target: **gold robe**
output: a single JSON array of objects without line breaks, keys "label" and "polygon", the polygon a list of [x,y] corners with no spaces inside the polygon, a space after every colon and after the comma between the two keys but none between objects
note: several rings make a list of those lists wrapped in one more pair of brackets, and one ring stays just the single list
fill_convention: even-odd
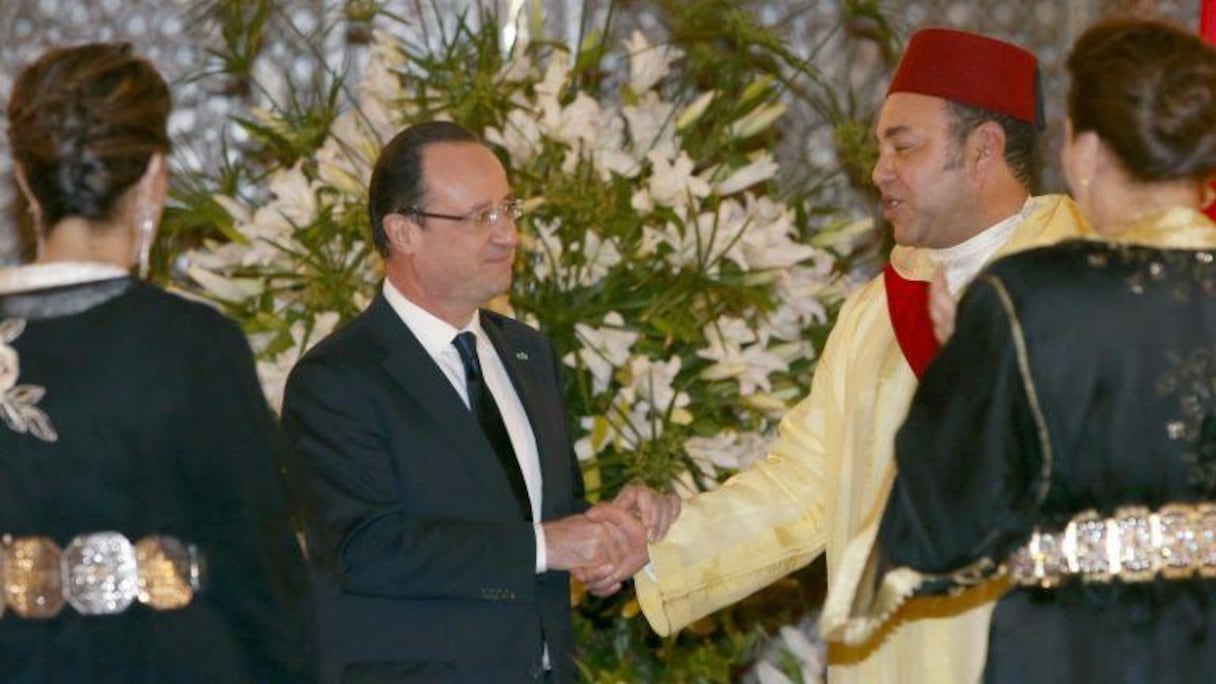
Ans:
[{"label": "gold robe", "polygon": [[[880,516],[893,475],[893,442],[918,382],[901,352],[889,320],[884,284],[880,275],[846,300],[817,366],[809,396],[788,412],[766,458],[715,489],[684,502],[683,511],[662,542],[649,546],[651,565],[634,579],[642,611],[656,632],[665,636],[722,607],[735,602],[809,563],[826,551],[830,592],[837,586],[852,593],[865,567],[840,568],[841,552],[873,516]],[[909,601],[890,624],[900,624],[898,631],[885,630],[862,646],[830,648],[829,679],[833,682],[923,682],[936,684],[975,681],[983,666],[989,615],[996,593],[986,586],[959,596]],[[997,256],[1082,234],[1084,224],[1073,202],[1062,195],[1034,198],[1030,211]],[[935,267],[926,250],[898,246],[891,254],[892,265],[904,278],[929,281]]]}]

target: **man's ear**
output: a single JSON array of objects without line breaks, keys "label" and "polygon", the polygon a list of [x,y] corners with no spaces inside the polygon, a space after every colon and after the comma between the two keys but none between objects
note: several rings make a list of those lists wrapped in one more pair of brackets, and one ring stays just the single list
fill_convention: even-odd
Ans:
[{"label": "man's ear", "polygon": [[985,121],[975,128],[969,137],[973,144],[970,157],[973,161],[978,174],[986,175],[993,169],[1005,165],[1006,134],[1003,127],[995,121]]},{"label": "man's ear", "polygon": [[417,232],[420,228],[415,221],[407,215],[399,213],[386,214],[382,219],[382,226],[392,250],[401,252],[405,254],[411,254],[415,251],[417,243]]}]

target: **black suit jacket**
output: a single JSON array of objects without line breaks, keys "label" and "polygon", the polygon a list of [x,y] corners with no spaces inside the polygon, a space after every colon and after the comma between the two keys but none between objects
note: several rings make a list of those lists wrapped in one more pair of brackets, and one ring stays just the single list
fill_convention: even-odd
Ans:
[{"label": "black suit jacket", "polygon": [[[540,678],[543,645],[547,643],[556,681],[574,681],[568,573],[535,573],[535,537],[532,525],[521,518],[507,476],[472,414],[430,356],[380,294],[364,313],[309,352],[290,374],[282,418],[292,448],[293,479],[299,486],[309,551],[317,588],[323,678],[327,681],[371,681],[516,682]],[[518,322],[483,310],[481,324],[503,360],[535,433],[543,481],[543,521],[585,510],[582,480],[568,434],[557,359],[548,339]]]}]

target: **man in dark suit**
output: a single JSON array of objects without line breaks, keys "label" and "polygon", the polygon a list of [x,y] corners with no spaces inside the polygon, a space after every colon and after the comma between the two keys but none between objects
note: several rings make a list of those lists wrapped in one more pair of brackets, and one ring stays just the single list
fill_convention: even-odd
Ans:
[{"label": "man in dark suit", "polygon": [[646,534],[660,534],[678,510],[678,501],[647,490],[630,490],[628,510],[611,504],[588,506],[567,429],[557,357],[548,339],[524,325],[478,307],[510,287],[519,213],[500,162],[477,138],[455,124],[434,121],[404,130],[380,153],[369,188],[369,209],[376,247],[385,260],[386,280],[369,308],[306,355],[288,378],[283,415],[302,498],[307,540],[317,585],[323,677],[326,681],[427,682],[569,682],[575,680],[568,571],[575,570],[595,593],[609,594],[646,562]]}]

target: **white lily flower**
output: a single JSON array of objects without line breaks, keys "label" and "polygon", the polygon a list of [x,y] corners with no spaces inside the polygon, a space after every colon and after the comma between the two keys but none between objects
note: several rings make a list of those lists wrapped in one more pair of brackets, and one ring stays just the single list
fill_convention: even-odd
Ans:
[{"label": "white lily flower", "polygon": [[288,221],[297,226],[304,226],[310,224],[316,219],[318,208],[316,193],[319,184],[308,179],[303,171],[303,162],[301,159],[290,169],[275,171],[269,180],[269,188],[276,201],[277,210]]},{"label": "white lily flower", "polygon": [[562,109],[558,126],[555,130],[547,131],[548,135],[572,148],[578,149],[582,147],[593,149],[600,134],[601,109],[599,103],[585,93],[579,92],[571,103]]},{"label": "white lily flower", "polygon": [[587,287],[592,286],[599,282],[617,265],[623,260],[614,240],[610,238],[604,239],[595,231],[588,229],[584,234],[581,249],[585,261],[579,272],[578,284]]},{"label": "white lily flower", "polygon": [[774,419],[778,419],[784,415],[789,408],[786,402],[776,395],[772,393],[764,392],[758,392],[742,396],[742,400],[748,405],[767,414]]},{"label": "white lily flower", "polygon": [[702,474],[708,477],[716,476],[715,467],[730,470],[738,470],[739,454],[738,433],[733,429],[726,429],[710,437],[692,437],[685,440],[683,444],[684,451],[698,466]]},{"label": "white lily flower", "polygon": [[671,64],[684,56],[683,50],[670,46],[653,47],[640,31],[635,30],[631,36],[624,44],[629,56],[630,72],[629,88],[635,93],[640,94],[650,89],[667,75]]},{"label": "white lily flower", "polygon": [[681,367],[681,359],[677,356],[664,361],[657,361],[648,357],[636,355],[628,361],[629,381],[622,390],[622,394],[627,397],[634,397],[654,408],[661,415],[672,407],[687,407],[691,400],[683,390],[678,392],[672,387]]},{"label": "white lily flower", "polygon": [[216,193],[211,195],[211,199],[219,205],[233,220],[237,224],[247,223],[251,221],[251,215],[248,209],[234,198],[223,194]]},{"label": "white lily flower", "polygon": [[614,404],[611,414],[607,417],[613,442],[617,449],[624,451],[633,451],[644,445],[661,437],[664,431],[664,423],[655,416],[652,407],[645,401],[632,403],[623,396]]},{"label": "white lily flower", "polygon": [[871,217],[864,218],[827,227],[812,236],[810,242],[817,246],[832,250],[841,254],[848,254],[854,251],[858,243],[873,233],[874,223]]},{"label": "white lily flower", "polygon": [[530,78],[535,72],[534,66],[528,54],[529,41],[526,36],[522,36],[514,42],[511,51],[510,57],[500,68],[496,78],[503,81],[514,83],[522,82]]},{"label": "white lily flower", "polygon": [[772,440],[772,436],[754,432],[739,432],[732,428],[728,428],[710,437],[693,437],[684,441],[684,450],[698,466],[702,473],[708,476],[716,475],[715,468],[736,471],[746,469],[749,465],[763,456]]},{"label": "white lily flower", "polygon": [[676,121],[676,126],[677,130],[683,130],[697,121],[704,113],[708,107],[716,97],[718,92],[714,90],[710,90],[703,93],[699,96],[681,112]]},{"label": "white lily flower", "polygon": [[596,328],[584,323],[575,324],[575,333],[583,347],[577,355],[591,373],[593,380],[593,392],[598,395],[607,389],[615,371],[629,360],[632,346],[640,336],[638,332],[627,327],[624,318],[620,313],[613,311],[604,316],[602,327]]},{"label": "white lily flower", "polygon": [[648,213],[654,210],[654,203],[646,187],[638,187],[631,196],[631,206],[637,213]]},{"label": "white lily flower", "polygon": [[261,280],[250,278],[230,278],[213,273],[197,267],[190,267],[187,272],[189,276],[215,298],[226,302],[240,302],[259,295],[265,289]]},{"label": "white lily flower", "polygon": [[215,272],[225,272],[240,264],[248,250],[247,244],[233,242],[219,243],[207,239],[201,247],[184,253],[179,259],[184,271],[193,266]]},{"label": "white lily flower", "polygon": [[507,151],[514,164],[525,165],[531,163],[541,151],[541,130],[535,117],[520,109],[510,111],[502,130],[492,127],[486,130],[485,137],[488,142],[501,146]]},{"label": "white lily flower", "polygon": [[738,202],[727,200],[720,203],[716,212],[701,212],[683,232],[671,225],[666,233],[675,251],[665,256],[674,268],[692,266],[704,269],[707,274],[713,276],[719,274],[722,260],[730,260],[746,271],[748,266],[739,236],[746,227],[747,218]]},{"label": "white lily flower", "polygon": [[538,94],[556,98],[561,92],[562,88],[566,85],[571,66],[570,55],[564,50],[557,50],[552,55],[546,68],[544,79],[536,84],[535,90]]},{"label": "white lily flower", "polygon": [[755,77],[744,89],[737,99],[741,102],[746,102],[751,100],[760,96],[770,89],[776,79],[773,75],[767,74],[762,74]]},{"label": "white lily flower", "polygon": [[[342,194],[349,197],[364,197],[366,193],[366,185],[358,174],[351,171],[342,164],[335,163],[331,160],[327,160],[317,156],[318,166],[317,172],[320,180],[336,189]],[[370,179],[370,170],[367,175]]]},{"label": "white lily flower", "polygon": [[748,268],[763,271],[789,268],[802,261],[822,254],[819,250],[796,240],[792,211],[786,208],[774,215],[763,208],[764,202],[773,203],[765,197],[758,202],[748,193],[747,228],[740,236],[741,250]]},{"label": "white lily flower", "polygon": [[755,109],[731,124],[730,131],[731,136],[741,139],[747,139],[767,129],[781,116],[787,111],[785,103],[777,102]]},{"label": "white lily flower", "polygon": [[735,170],[726,178],[716,185],[720,195],[730,195],[751,187],[774,177],[779,167],[771,153],[765,151],[748,164]]},{"label": "white lily flower", "polygon": [[[827,322],[826,303],[832,301],[835,295],[833,288],[835,280],[830,272],[824,272],[818,264],[813,267],[796,265],[782,271],[776,285],[777,308],[767,319],[775,337],[786,340],[800,339],[804,330],[810,326]],[[818,259],[830,268],[830,258]]]},{"label": "white lily flower", "polygon": [[623,148],[625,137],[625,121],[619,113],[612,109],[600,109],[597,127],[598,131],[590,143],[590,153],[593,164],[601,180],[609,182],[613,174],[628,178],[634,178],[642,171],[642,164]]},{"label": "white lily flower", "polygon": [[732,316],[723,316],[713,323],[706,325],[702,330],[709,345],[696,353],[699,357],[707,359],[721,359],[730,354],[736,354],[745,345],[755,342],[757,337],[755,332],[748,322],[740,318]]},{"label": "white lily flower", "polygon": [[698,350],[696,356],[716,362],[702,371],[701,377],[710,381],[731,378],[738,380],[740,394],[744,396],[754,393],[758,389],[768,393],[772,390],[770,374],[789,370],[789,350],[784,347],[768,348],[764,339],[743,320],[731,317],[723,317],[714,325],[706,325],[705,336],[709,345]]},{"label": "white lily flower", "polygon": [[693,174],[694,164],[686,152],[681,151],[673,162],[659,152],[651,152],[647,156],[653,166],[649,183],[649,191],[652,199],[656,204],[673,207],[686,205],[691,198],[703,198],[709,196],[710,190],[708,183]]},{"label": "white lily flower", "polygon": [[531,261],[533,269],[532,274],[537,282],[544,282],[555,279],[564,274],[564,263],[565,245],[558,234],[562,224],[560,218],[549,221],[536,219],[532,221],[532,226],[535,232],[532,248],[534,256]]},{"label": "white lily flower", "polygon": [[621,113],[628,125],[631,140],[630,149],[635,158],[639,161],[656,153],[666,159],[672,159],[680,152],[675,135],[676,129],[673,123],[674,105],[661,100],[657,94],[652,91],[644,94],[636,103],[622,107]]},{"label": "white lily flower", "polygon": [[574,448],[577,459],[580,463],[589,461],[593,459],[608,446],[612,443],[611,425],[604,416],[583,416],[579,422],[584,431],[584,436],[575,442]]}]

